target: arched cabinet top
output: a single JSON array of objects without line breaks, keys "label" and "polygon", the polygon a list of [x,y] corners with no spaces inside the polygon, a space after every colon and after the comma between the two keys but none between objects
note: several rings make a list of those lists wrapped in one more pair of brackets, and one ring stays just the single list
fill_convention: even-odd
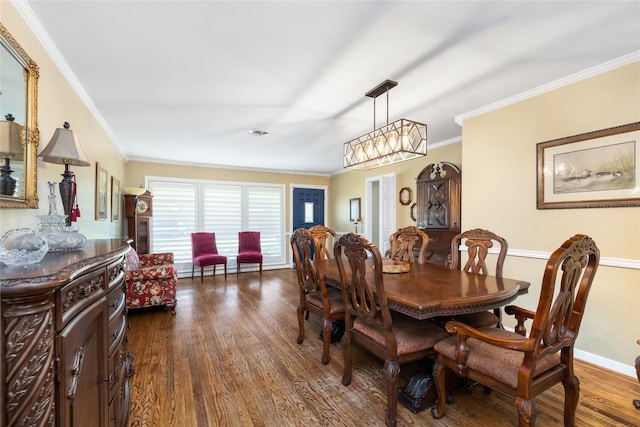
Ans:
[{"label": "arched cabinet top", "polygon": [[421,171],[416,179],[417,182],[434,181],[445,179],[451,180],[454,179],[460,180],[461,176],[461,171],[459,167],[452,163],[448,162],[431,163]]}]

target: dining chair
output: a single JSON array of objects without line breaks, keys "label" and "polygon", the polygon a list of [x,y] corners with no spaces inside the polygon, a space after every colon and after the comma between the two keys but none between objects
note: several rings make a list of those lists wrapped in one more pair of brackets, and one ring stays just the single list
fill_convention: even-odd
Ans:
[{"label": "dining chair", "polygon": [[256,231],[244,231],[238,233],[238,243],[237,266],[237,276],[240,272],[240,265],[243,263],[259,264],[259,271],[262,275],[262,269],[263,255],[261,251],[260,232]]},{"label": "dining chair", "polygon": [[290,240],[291,247],[294,257],[299,287],[299,304],[297,308],[297,314],[299,327],[298,344],[303,344],[305,332],[305,320],[310,312],[321,317],[322,321],[322,329],[323,351],[321,359],[322,364],[328,364],[330,359],[331,329],[335,321],[344,320],[345,314],[345,309],[340,289],[326,285],[324,271],[325,258],[321,256],[312,257],[312,253],[319,254],[323,253],[320,241],[310,230],[300,228],[295,230]]},{"label": "dining chair", "polygon": [[[514,332],[494,327],[474,328],[457,321],[447,322],[446,329],[454,335],[436,344],[437,359],[433,371],[438,398],[437,403],[432,409],[433,418],[440,418],[446,414],[446,371],[450,369],[459,376],[471,378],[493,389],[514,397],[520,426],[535,426],[536,412],[533,398],[557,383],[562,382],[565,391],[564,412],[564,426],[575,426],[575,413],[579,398],[579,381],[575,374],[573,364],[574,345],[584,313],[586,302],[599,262],[599,251],[594,241],[586,235],[577,234],[564,242],[550,257],[545,267],[537,310],[533,311],[515,306],[506,306],[505,313],[515,316],[517,323]],[[524,322],[532,319],[531,329],[528,336]]]},{"label": "dining chair", "polygon": [[192,255],[192,280],[194,277],[194,272],[195,266],[200,266],[201,283],[203,280],[203,271],[204,267],[213,265],[213,274],[215,278],[216,266],[219,265],[224,265],[225,280],[227,277],[227,257],[219,254],[217,249],[215,233],[211,232],[196,232],[191,233]]},{"label": "dining chair", "polygon": [[331,254],[330,249],[332,249],[336,236],[336,232],[332,229],[323,225],[316,225],[309,228],[308,230],[318,241],[320,245],[321,252],[324,259],[331,259]]},{"label": "dining chair", "polygon": [[[420,360],[435,354],[433,347],[436,343],[450,335],[442,328],[429,320],[421,321],[390,310],[384,286],[381,255],[377,247],[354,233],[342,235],[334,246],[334,256],[337,263],[345,307],[345,333],[342,340],[344,367],[342,382],[345,387],[351,383],[352,375],[352,343],[356,343],[384,361],[384,368],[387,398],[385,426],[396,426],[398,383],[401,364]],[[368,258],[373,260],[373,268],[368,267],[366,262]]]},{"label": "dining chair", "polygon": [[[487,256],[490,249],[497,246],[499,250],[496,260],[495,268],[493,275],[497,277],[502,277],[503,273],[503,268],[508,249],[508,243],[504,238],[488,230],[478,228],[476,229],[468,230],[453,237],[451,244],[451,258],[449,266],[452,269],[458,269],[469,273],[489,275],[490,271],[487,265]],[[502,327],[501,320],[502,316],[500,308],[495,308],[492,313],[488,311],[461,315],[456,316],[455,319],[474,327],[477,328],[488,326],[493,326]],[[463,267],[462,263],[461,247],[467,247],[467,260]]]},{"label": "dining chair", "polygon": [[422,230],[414,226],[409,226],[399,229],[390,236],[390,248],[389,259],[411,262],[424,263],[429,239],[428,235]]}]

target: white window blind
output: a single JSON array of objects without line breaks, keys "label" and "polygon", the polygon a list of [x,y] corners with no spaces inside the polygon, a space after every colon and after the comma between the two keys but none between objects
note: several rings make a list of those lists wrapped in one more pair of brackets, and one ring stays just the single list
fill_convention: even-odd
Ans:
[{"label": "white window blind", "polygon": [[169,178],[149,178],[148,187],[153,196],[152,252],[161,252],[170,251],[174,253],[175,262],[182,271],[191,266],[191,248],[190,233],[198,231],[215,232],[218,252],[229,257],[228,263],[229,267],[235,267],[235,258],[237,254],[239,231],[260,231],[264,265],[285,264],[285,206],[284,185],[258,185],[254,183],[234,183],[205,181],[173,180]]},{"label": "white window blind", "polygon": [[191,233],[198,228],[198,185],[194,183],[182,182],[154,181],[149,183],[149,190],[153,196],[152,227],[152,242],[151,253],[174,252],[174,263],[191,263]]}]

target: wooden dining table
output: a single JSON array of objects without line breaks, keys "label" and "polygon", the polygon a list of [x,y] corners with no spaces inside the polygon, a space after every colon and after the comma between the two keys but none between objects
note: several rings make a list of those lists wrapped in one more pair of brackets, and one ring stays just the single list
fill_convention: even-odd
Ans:
[{"label": "wooden dining table", "polygon": [[[425,264],[411,263],[409,271],[401,273],[384,273],[383,278],[390,309],[420,320],[440,316],[452,316],[460,314],[479,312],[504,306],[516,299],[520,295],[527,293],[531,283],[521,280],[469,273],[433,264]],[[342,287],[336,262],[334,258],[326,260],[324,270],[326,283],[331,286]],[[372,274],[369,282],[374,286],[372,269],[373,261],[368,259],[367,274]]]},{"label": "wooden dining table", "polygon": [[[433,264],[425,264],[411,263],[407,272],[391,273],[383,273],[384,286],[390,309],[420,320],[441,316],[445,317],[468,313],[475,313],[504,306],[516,299],[519,295],[526,294],[530,285],[528,281],[469,273]],[[434,405],[438,397],[432,380],[431,369],[433,362],[432,357],[423,361],[425,367],[414,375],[405,388],[398,389],[398,401],[416,414]],[[325,263],[324,275],[326,283],[331,286],[342,287],[335,259],[327,259]],[[372,269],[374,261],[367,259],[367,278],[371,286],[375,286]],[[349,270],[346,277],[350,276]]]}]

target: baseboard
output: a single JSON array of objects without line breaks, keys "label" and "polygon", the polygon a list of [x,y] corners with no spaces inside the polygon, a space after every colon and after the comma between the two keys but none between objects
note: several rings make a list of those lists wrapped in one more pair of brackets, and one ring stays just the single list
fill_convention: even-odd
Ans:
[{"label": "baseboard", "polygon": [[[579,349],[574,347],[574,358],[612,371],[618,373],[634,378],[636,378],[636,372],[635,367],[628,365],[591,353]],[[505,330],[514,331],[514,329],[509,327],[505,327]]]},{"label": "baseboard", "polygon": [[608,359],[598,355],[574,348],[574,356],[575,358],[598,366],[636,379],[636,372],[634,367],[632,366]]}]

